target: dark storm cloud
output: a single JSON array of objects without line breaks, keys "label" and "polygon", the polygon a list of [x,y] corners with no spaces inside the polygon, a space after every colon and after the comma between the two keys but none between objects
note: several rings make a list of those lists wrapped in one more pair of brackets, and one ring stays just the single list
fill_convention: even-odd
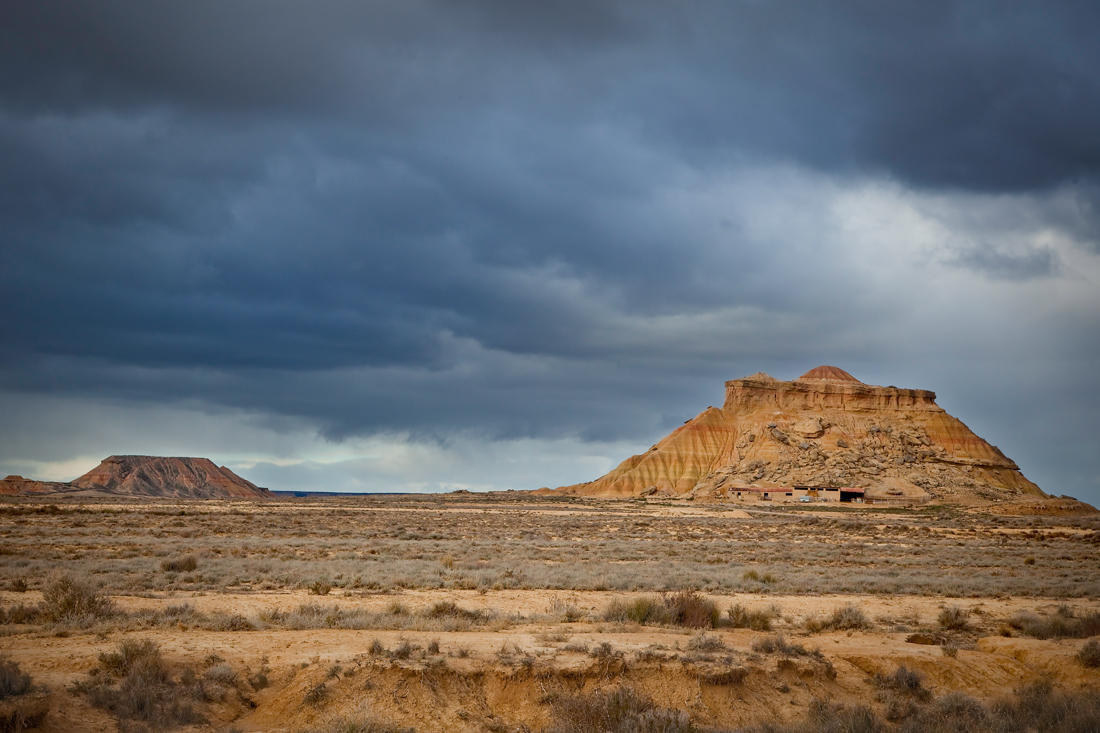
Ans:
[{"label": "dark storm cloud", "polygon": [[[208,403],[302,421],[333,438],[395,430],[438,436],[468,428],[490,437],[573,434],[595,439],[652,436],[688,417],[683,408],[719,401],[721,380],[769,366],[788,378],[820,361],[847,359],[874,374],[876,354],[926,303],[897,268],[895,239],[932,221],[952,236],[928,258],[985,281],[1043,282],[1075,271],[1071,254],[1100,252],[1100,45],[1094,42],[1100,11],[1090,3],[699,3],[165,2],[7,3],[0,11],[0,326],[0,390],[153,403]],[[829,197],[845,186],[874,202],[880,192],[858,188],[867,179],[888,190],[887,217],[922,195],[911,222],[881,221],[884,241],[851,262],[841,252],[850,234]],[[988,322],[955,318],[925,338],[965,348]],[[1058,331],[1067,340],[1096,329],[1087,321]],[[968,309],[966,284],[954,284],[951,303]]]},{"label": "dark storm cloud", "polygon": [[19,3],[6,6],[1,32],[0,81],[7,106],[28,114],[164,106],[183,114],[322,122],[335,117],[366,125],[450,128],[459,118],[495,107],[571,125],[608,120],[640,131],[655,145],[694,150],[697,156],[756,154],[783,156],[828,167],[874,168],[920,184],[1015,189],[1096,176],[1100,146],[1093,132],[1100,124],[1100,51],[1094,41],[1100,11],[1094,3],[858,2],[800,5],[784,3],[689,3],[672,10],[664,3],[429,3],[277,2]]}]

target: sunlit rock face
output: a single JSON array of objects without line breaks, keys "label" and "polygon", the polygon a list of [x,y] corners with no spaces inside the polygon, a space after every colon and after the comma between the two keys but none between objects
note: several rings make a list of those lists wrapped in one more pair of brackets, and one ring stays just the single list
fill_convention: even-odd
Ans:
[{"label": "sunlit rock face", "polygon": [[934,391],[866,385],[836,366],[819,366],[792,381],[781,381],[762,373],[727,382],[723,408],[710,407],[641,454],[632,456],[600,479],[560,489],[568,493],[597,496],[680,495],[719,498],[730,496],[740,487],[828,487],[864,489],[868,498],[933,499],[965,503],[1044,495],[1041,489],[1023,476],[1015,463],[936,404]]}]

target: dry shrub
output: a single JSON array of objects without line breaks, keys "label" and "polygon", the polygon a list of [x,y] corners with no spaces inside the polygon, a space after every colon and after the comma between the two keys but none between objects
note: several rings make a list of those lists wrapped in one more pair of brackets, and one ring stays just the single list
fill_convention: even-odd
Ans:
[{"label": "dry shrub", "polygon": [[718,624],[720,616],[717,604],[696,591],[685,589],[674,594],[662,596],[662,601],[671,614],[671,623],[691,628],[713,628]]},{"label": "dry shrub", "polygon": [[727,647],[719,637],[700,632],[690,639],[686,647],[690,650],[705,652],[713,652],[725,650]]},{"label": "dry shrub", "polygon": [[1076,657],[1081,664],[1086,667],[1093,668],[1100,667],[1100,643],[1095,638],[1082,646],[1077,653]]},{"label": "dry shrub", "polygon": [[994,729],[1001,730],[1078,731],[1093,731],[1100,728],[1100,696],[1089,690],[1071,692],[1054,691],[1050,680],[1040,680],[1016,690],[1015,696],[995,703],[990,710],[990,715],[995,721]]},{"label": "dry shrub", "polygon": [[786,657],[803,656],[823,659],[822,653],[818,650],[809,650],[800,644],[788,642],[782,634],[777,634],[773,636],[756,639],[752,644],[753,651],[766,654],[779,654]]},{"label": "dry shrub", "polygon": [[1010,619],[1009,624],[1012,628],[1024,634],[1038,639],[1065,638],[1085,638],[1100,635],[1100,612],[1092,612],[1077,617],[1070,608],[1063,606],[1052,616],[1043,617],[1033,613],[1023,612],[1017,614]]},{"label": "dry shrub", "polygon": [[1094,731],[1100,727],[1100,696],[1089,690],[1070,692],[1054,691],[1049,681],[1043,680],[1031,684],[1017,690],[1013,697],[1004,698],[987,707],[961,693],[951,693],[920,709],[901,729],[905,733],[956,733],[960,731]]},{"label": "dry shrub", "polygon": [[99,665],[88,679],[74,684],[74,691],[86,695],[93,705],[107,710],[122,720],[141,721],[149,724],[157,730],[174,726],[205,723],[205,719],[196,711],[188,699],[201,696],[201,689],[193,684],[193,673],[186,669],[180,679],[175,679],[160,653],[159,647],[151,641],[124,640],[115,652],[100,654]]},{"label": "dry shrub", "polygon": [[657,708],[649,699],[624,686],[610,690],[569,696],[560,696],[553,700],[551,710],[551,721],[547,733],[589,733],[593,731],[604,733],[692,733],[697,730],[684,711]]},{"label": "dry shrub", "polygon": [[445,618],[460,619],[470,621],[477,621],[482,620],[485,614],[480,611],[467,609],[460,607],[452,601],[441,601],[436,603],[423,614],[428,618],[439,619]]},{"label": "dry shrub", "polygon": [[414,651],[419,650],[418,646],[413,644],[407,640],[401,640],[401,643],[391,651],[389,653],[390,656],[395,659],[407,659],[411,657]]},{"label": "dry shrub", "polygon": [[603,620],[624,623],[628,621],[648,625],[676,625],[692,628],[713,628],[719,624],[720,614],[716,603],[695,590],[683,590],[675,593],[665,593],[658,597],[654,596],[639,597],[629,601],[614,600],[606,606],[602,614]]},{"label": "dry shrub", "polygon": [[885,730],[884,725],[869,707],[861,705],[830,704],[821,700],[814,700],[811,704],[806,725],[798,730],[826,733],[879,733]]},{"label": "dry shrub", "polygon": [[887,726],[868,707],[833,705],[817,699],[812,703],[807,717],[798,723],[780,726],[769,724],[745,729],[760,733],[881,733],[890,729],[903,733],[999,733],[1011,731],[1058,731],[1067,733],[1088,732],[1100,729],[1100,696],[1089,690],[1069,692],[1054,691],[1049,681],[1039,681],[1017,690],[1013,696],[996,701],[988,707],[962,693],[956,692],[949,693],[928,704],[917,704],[903,696],[893,698],[885,705],[887,716],[902,714],[906,719],[895,727]]},{"label": "dry shrub", "polygon": [[876,674],[873,679],[874,684],[881,689],[891,690],[895,692],[910,696],[920,700],[929,700],[932,693],[923,686],[923,678],[919,671],[901,665],[891,675]]},{"label": "dry shrub", "polygon": [[641,597],[628,601],[618,599],[611,601],[602,613],[602,620],[623,623],[630,621],[640,624],[660,625],[669,622],[667,610],[657,597]]},{"label": "dry shrub", "polygon": [[774,606],[761,610],[750,610],[741,604],[733,604],[727,612],[730,623],[734,628],[747,628],[758,631],[770,631],[773,619],[777,618],[780,614],[779,608]]},{"label": "dry shrub", "polygon": [[585,614],[569,601],[562,598],[556,598],[552,600],[549,610],[551,614],[558,616],[564,623],[572,623],[580,620]]},{"label": "dry shrub", "polygon": [[30,676],[22,671],[17,662],[4,658],[0,658],[0,700],[25,694],[32,690],[32,682]]},{"label": "dry shrub", "polygon": [[823,620],[814,618],[806,619],[805,626],[810,632],[818,632],[824,630],[851,630],[868,629],[872,625],[862,610],[854,604],[848,604],[840,608],[835,609],[830,616]]},{"label": "dry shrub", "polygon": [[916,709],[914,716],[900,729],[906,733],[958,733],[962,731],[986,731],[995,730],[992,726],[990,717],[985,707],[976,700],[960,692],[950,692],[925,707]]},{"label": "dry shrub", "polygon": [[313,706],[318,706],[327,698],[329,690],[323,681],[310,687],[303,699],[303,703]]},{"label": "dry shrub", "polygon": [[965,630],[969,628],[969,611],[959,606],[945,606],[940,612],[937,618],[940,627],[946,630]]},{"label": "dry shrub", "polygon": [[699,673],[699,680],[706,684],[721,686],[725,686],[741,684],[749,675],[749,669],[740,666],[718,671],[703,671]]},{"label": "dry shrub", "polygon": [[192,555],[182,557],[165,559],[161,561],[160,566],[163,571],[168,572],[190,572],[196,570],[198,564],[196,558]]},{"label": "dry shrub", "polygon": [[100,619],[106,618],[114,614],[113,602],[92,585],[69,576],[60,576],[51,580],[43,590],[43,599],[40,605],[41,615],[48,621],[84,626]]},{"label": "dry shrub", "polygon": [[255,630],[255,625],[247,618],[240,614],[232,614],[216,613],[211,618],[207,625],[211,630],[218,631],[231,631],[235,632]]},{"label": "dry shrub", "polygon": [[325,580],[317,580],[308,586],[309,593],[312,595],[328,595],[332,589],[332,584]]}]

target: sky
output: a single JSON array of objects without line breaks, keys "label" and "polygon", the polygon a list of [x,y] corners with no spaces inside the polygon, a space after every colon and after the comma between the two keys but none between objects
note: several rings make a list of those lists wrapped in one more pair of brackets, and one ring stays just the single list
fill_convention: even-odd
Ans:
[{"label": "sky", "polygon": [[3,3],[0,20],[0,473],[69,481],[109,454],[203,455],[273,489],[372,491],[533,488],[589,481],[723,397],[723,382],[762,370],[788,380],[819,364],[836,364],[867,383],[933,389],[940,405],[1001,449],[1046,491],[1100,503],[1100,383],[1100,5],[1090,2],[618,2],[175,0]]}]

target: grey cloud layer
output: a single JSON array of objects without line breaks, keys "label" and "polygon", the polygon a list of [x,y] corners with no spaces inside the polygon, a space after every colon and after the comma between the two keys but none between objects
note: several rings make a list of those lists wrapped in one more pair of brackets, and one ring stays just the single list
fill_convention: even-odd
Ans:
[{"label": "grey cloud layer", "polygon": [[[1082,385],[1097,344],[1096,301],[1074,278],[1091,277],[1100,237],[1100,46],[1094,42],[1100,11],[1093,3],[734,3],[624,3],[81,2],[6,4],[0,14],[0,282],[7,316],[0,323],[0,388],[10,395],[219,405],[299,421],[335,439],[397,430],[432,439],[469,430],[489,440],[518,436],[648,440],[720,396],[720,380],[766,367],[788,377],[821,361],[840,361],[864,378],[936,388],[966,382],[978,359],[1007,360],[1029,367],[991,389],[1022,391],[1052,370],[1026,346],[1041,343],[1066,383]],[[1071,438],[1072,471],[1031,452],[1052,482],[1100,494],[1100,468],[1083,439]],[[1005,451],[1038,443],[1041,432],[1013,426]],[[962,408],[999,415],[990,402],[967,400]]]}]

